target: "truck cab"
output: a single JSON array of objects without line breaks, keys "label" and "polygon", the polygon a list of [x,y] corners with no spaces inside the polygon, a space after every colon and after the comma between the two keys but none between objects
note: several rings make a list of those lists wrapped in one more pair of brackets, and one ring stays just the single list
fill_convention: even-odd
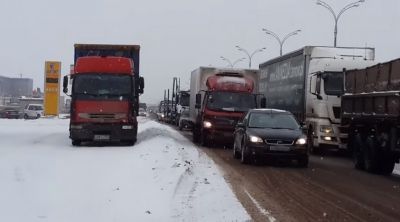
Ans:
[{"label": "truck cab", "polygon": [[[133,62],[138,60],[138,46],[102,45],[75,45],[75,61],[73,73],[71,75],[71,100],[70,137],[74,146],[78,146],[83,142],[121,142],[132,145],[136,142],[137,136],[137,119],[139,104],[139,94],[143,93],[144,83],[143,78],[138,76],[138,65]],[[65,94],[68,92],[68,76],[65,76],[63,85]],[[97,54],[95,57],[89,54]],[[117,56],[113,55],[114,51]]]},{"label": "truck cab", "polygon": [[[254,75],[231,72],[220,72],[213,70],[216,72],[207,75],[207,71],[201,71],[197,73],[202,81],[190,81],[206,87],[193,87],[198,89],[203,88],[191,97],[191,101],[195,100],[194,109],[190,108],[191,116],[194,122],[193,133],[193,138],[194,142],[200,142],[200,144],[206,146],[210,145],[212,141],[228,143],[229,145],[233,145],[233,134],[237,121],[250,109],[257,108],[258,103],[255,88],[255,81],[259,72],[253,72]],[[192,72],[192,78],[196,77],[196,71],[194,76]]]},{"label": "truck cab", "polygon": [[312,143],[312,149],[318,149],[320,144],[329,147],[343,149],[347,149],[347,140],[348,136],[346,128],[341,126],[341,98],[343,94],[344,85],[343,69],[357,69],[367,67],[376,63],[372,60],[367,60],[362,58],[352,59],[347,59],[317,58],[310,61],[308,78],[309,80],[307,97],[306,112],[309,116],[306,122],[308,126],[310,135],[309,138]]}]

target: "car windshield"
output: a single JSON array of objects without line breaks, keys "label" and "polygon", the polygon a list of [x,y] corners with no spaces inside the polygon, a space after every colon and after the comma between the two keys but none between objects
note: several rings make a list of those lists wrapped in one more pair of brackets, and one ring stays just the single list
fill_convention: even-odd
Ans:
[{"label": "car windshield", "polygon": [[255,96],[251,94],[247,93],[242,93],[222,92],[213,92],[209,94],[208,93],[207,104],[207,108],[211,109],[212,110],[219,110],[235,112],[245,112],[249,110],[249,109],[256,108],[256,103]]},{"label": "car windshield", "polygon": [[327,95],[337,96],[341,96],[343,93],[343,74],[340,72],[329,72],[323,74],[324,84],[324,88],[326,96]]},{"label": "car windshield", "polygon": [[74,77],[73,84],[73,94],[79,98],[92,99],[90,98],[99,99],[116,99],[114,98],[123,99],[128,99],[131,92],[132,84],[131,77],[127,75],[99,74],[89,74],[85,75],[79,75]]},{"label": "car windshield", "polygon": [[293,115],[285,113],[251,113],[249,118],[249,122],[248,126],[251,128],[265,128],[284,129],[299,129],[299,125],[293,116]]},{"label": "car windshield", "polygon": [[31,110],[39,110],[37,111],[43,110],[43,107],[41,106],[31,106]]}]

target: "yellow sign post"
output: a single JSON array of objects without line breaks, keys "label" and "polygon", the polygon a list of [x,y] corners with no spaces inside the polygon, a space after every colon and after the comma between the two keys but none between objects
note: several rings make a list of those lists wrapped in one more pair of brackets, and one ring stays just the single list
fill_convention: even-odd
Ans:
[{"label": "yellow sign post", "polygon": [[49,115],[58,115],[59,111],[59,106],[58,108],[60,92],[59,94],[60,85],[59,83],[61,72],[61,62],[55,61],[46,61],[45,64],[45,68],[44,99],[44,115],[48,116]]}]

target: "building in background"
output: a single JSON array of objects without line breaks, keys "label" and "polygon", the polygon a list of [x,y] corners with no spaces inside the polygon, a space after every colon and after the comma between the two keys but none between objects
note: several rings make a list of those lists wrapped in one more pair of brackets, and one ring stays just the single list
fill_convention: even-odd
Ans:
[{"label": "building in background", "polygon": [[23,96],[30,97],[32,96],[33,88],[33,79],[27,78],[13,78],[2,76],[0,76],[0,97],[19,97]]}]

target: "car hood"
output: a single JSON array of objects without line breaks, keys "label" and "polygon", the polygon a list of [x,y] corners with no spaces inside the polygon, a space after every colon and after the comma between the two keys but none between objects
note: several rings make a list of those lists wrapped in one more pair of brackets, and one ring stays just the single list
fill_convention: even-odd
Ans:
[{"label": "car hood", "polygon": [[248,128],[247,130],[247,134],[257,136],[263,139],[276,139],[293,140],[297,139],[303,135],[304,135],[301,129],[289,130],[291,129],[279,129],[261,128]]}]

